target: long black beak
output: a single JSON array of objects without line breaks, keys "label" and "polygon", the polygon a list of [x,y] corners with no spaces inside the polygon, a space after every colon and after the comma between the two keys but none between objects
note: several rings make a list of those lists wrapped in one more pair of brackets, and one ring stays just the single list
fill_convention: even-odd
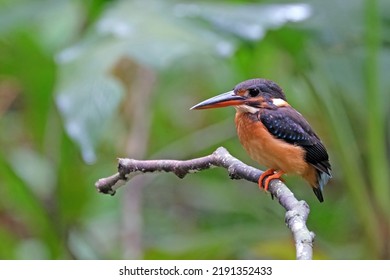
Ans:
[{"label": "long black beak", "polygon": [[190,110],[199,109],[205,109],[223,107],[239,105],[243,104],[246,99],[243,97],[234,93],[234,91],[231,91],[224,93],[208,99],[199,103],[191,108],[190,109]]}]

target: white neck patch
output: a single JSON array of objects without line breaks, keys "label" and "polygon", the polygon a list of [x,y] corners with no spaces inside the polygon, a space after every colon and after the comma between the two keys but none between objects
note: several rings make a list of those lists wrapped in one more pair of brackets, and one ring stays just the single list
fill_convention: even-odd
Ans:
[{"label": "white neck patch", "polygon": [[290,105],[284,100],[280,98],[273,98],[272,101],[273,105],[277,106],[278,107],[285,107]]},{"label": "white neck patch", "polygon": [[245,113],[249,113],[254,114],[258,112],[259,112],[259,110],[261,109],[257,108],[251,106],[245,105],[240,105],[236,106],[233,107],[235,107],[237,111]]}]

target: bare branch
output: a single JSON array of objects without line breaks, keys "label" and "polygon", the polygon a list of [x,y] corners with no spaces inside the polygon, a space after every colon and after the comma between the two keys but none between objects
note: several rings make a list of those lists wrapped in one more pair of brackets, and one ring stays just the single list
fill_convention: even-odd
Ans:
[{"label": "bare branch", "polygon": [[[138,160],[123,158],[119,160],[118,173],[106,178],[99,179],[95,185],[99,192],[113,195],[119,187],[123,185],[134,176],[144,173],[167,172],[172,172],[180,178],[184,178],[187,174],[201,171],[209,168],[220,167],[227,169],[231,179],[243,179],[257,184],[262,171],[247,165],[231,155],[225,148],[221,147],[210,155],[203,157],[187,160]],[[286,210],[285,220],[288,227],[291,231],[295,242],[297,259],[304,260],[312,259],[312,248],[315,235],[307,229],[306,223],[310,209],[305,201],[298,201],[290,190],[279,180],[273,180],[270,184],[269,191],[273,197],[276,197],[278,201]]]}]

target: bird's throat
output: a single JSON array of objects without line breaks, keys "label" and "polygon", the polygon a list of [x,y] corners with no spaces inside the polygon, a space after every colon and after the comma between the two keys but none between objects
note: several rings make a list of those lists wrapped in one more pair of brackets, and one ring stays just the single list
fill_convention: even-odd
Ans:
[{"label": "bird's throat", "polygon": [[256,108],[248,105],[236,105],[238,106],[234,106],[237,111],[237,112],[246,113],[255,114],[259,112],[260,108]]}]

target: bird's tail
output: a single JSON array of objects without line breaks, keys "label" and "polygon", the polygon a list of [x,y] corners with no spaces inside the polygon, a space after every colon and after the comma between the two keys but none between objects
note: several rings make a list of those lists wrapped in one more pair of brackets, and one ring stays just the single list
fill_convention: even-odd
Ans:
[{"label": "bird's tail", "polygon": [[316,185],[312,188],[316,196],[320,202],[322,202],[324,201],[322,193],[324,187],[332,177],[330,169],[328,169],[327,172],[316,170],[317,174],[316,179]]}]

